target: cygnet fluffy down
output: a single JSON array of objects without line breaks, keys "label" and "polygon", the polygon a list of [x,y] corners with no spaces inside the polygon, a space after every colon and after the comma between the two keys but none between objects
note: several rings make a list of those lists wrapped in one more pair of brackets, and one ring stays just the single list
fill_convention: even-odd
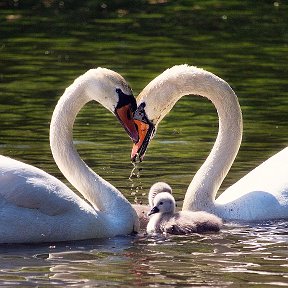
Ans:
[{"label": "cygnet fluffy down", "polygon": [[170,193],[166,192],[162,192],[157,194],[153,200],[153,206],[148,215],[151,217],[147,226],[147,234],[160,233],[164,233],[180,235],[187,234],[195,233],[214,232],[218,232],[222,225],[222,220],[218,217],[212,214],[202,211],[193,212],[191,211],[185,211],[175,212],[176,205],[174,197]]},{"label": "cygnet fluffy down", "polygon": [[149,206],[148,205],[138,204],[134,204],[132,205],[136,212],[138,216],[140,224],[140,230],[146,230],[147,225],[149,221],[148,213],[154,205],[153,202],[156,195],[161,192],[167,192],[171,194],[172,194],[172,189],[167,183],[163,182],[157,182],[151,186],[148,196]]}]

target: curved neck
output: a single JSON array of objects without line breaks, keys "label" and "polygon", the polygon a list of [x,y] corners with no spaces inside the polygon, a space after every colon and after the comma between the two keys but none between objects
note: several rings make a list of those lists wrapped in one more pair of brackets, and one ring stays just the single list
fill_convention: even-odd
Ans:
[{"label": "curved neck", "polygon": [[94,172],[86,165],[77,152],[73,144],[72,134],[73,126],[76,117],[81,108],[90,100],[89,95],[86,91],[86,85],[85,81],[76,81],[71,86],[66,89],[64,94],[59,100],[56,106],[51,120],[50,131],[50,143],[51,149],[54,159],[62,173],[71,184],[98,210],[109,212],[118,207],[121,208],[121,202],[128,202],[124,197],[117,189]]},{"label": "curved neck", "polygon": [[216,213],[215,209],[215,200],[216,194],[232,165],[238,152],[242,138],[242,116],[240,107],[236,96],[230,87],[228,85],[226,90],[225,88],[221,93],[222,88],[218,93],[212,89],[206,97],[212,101],[217,110],[219,121],[219,128],[216,140],[209,155],[192,180],[187,190],[183,204],[183,210],[203,210]]},{"label": "curved neck", "polygon": [[[141,102],[145,102],[145,98],[151,93],[157,96],[156,105],[146,105],[149,110],[149,106],[161,110],[159,121],[171,110],[174,105],[182,96],[191,94],[198,95],[208,98],[216,107],[219,119],[219,129],[216,141],[207,159],[195,175],[187,190],[183,204],[183,210],[215,210],[215,197],[218,190],[229,170],[238,152],[242,137],[242,116],[237,97],[231,88],[225,81],[211,73],[198,68],[181,65],[167,70],[148,85],[141,97]],[[149,120],[149,112],[152,116],[153,111],[146,110]]]}]

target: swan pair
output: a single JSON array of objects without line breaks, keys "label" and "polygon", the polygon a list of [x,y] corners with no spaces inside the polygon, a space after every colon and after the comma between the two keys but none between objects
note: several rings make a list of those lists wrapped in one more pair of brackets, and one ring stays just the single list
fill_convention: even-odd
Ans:
[{"label": "swan pair", "polygon": [[[201,69],[184,65],[179,65],[167,70],[150,82],[137,98],[138,107],[132,118],[136,103],[129,86],[120,75],[110,70],[102,68],[92,69],[76,79],[72,85],[67,88],[57,104],[52,117],[50,129],[50,145],[55,162],[68,181],[82,194],[86,201],[78,196],[59,180],[37,168],[0,155],[0,243],[25,243],[74,240],[105,237],[128,234],[139,229],[139,222],[136,212],[124,196],[112,185],[95,173],[82,161],[73,144],[72,134],[73,124],[79,110],[89,101],[97,101],[114,114],[135,144],[132,150],[132,160],[138,155],[142,161],[148,145],[156,130],[157,126],[178,100],[184,95],[195,94],[206,97],[212,101],[216,107],[219,118],[219,132],[212,150],[207,159],[196,174],[186,193],[183,206],[183,210],[203,210],[217,215],[226,220],[241,220],[252,221],[288,218],[288,148],[283,149],[229,188],[215,201],[216,193],[232,164],[240,146],[242,134],[242,116],[236,95],[227,83],[213,74]],[[139,128],[136,132],[134,121]]]},{"label": "swan pair", "polygon": [[[173,107],[180,98],[186,95],[199,95],[207,98],[215,105],[219,120],[219,131],[214,145],[208,157],[193,178],[187,190],[183,204],[183,210],[200,211],[205,211],[216,215],[224,220],[250,221],[248,222],[268,220],[288,219],[288,146],[257,167],[225,191],[215,200],[216,193],[228,172],[238,152],[242,137],[242,115],[237,97],[231,87],[222,79],[202,69],[185,65],[179,65],[166,70],[147,85],[137,98],[138,107],[134,115],[135,122],[138,126],[139,140],[132,148],[131,157],[133,161],[142,161],[148,145],[154,134],[160,122]],[[147,211],[147,207],[135,206],[139,217],[143,215],[142,211]]]},{"label": "swan pair", "polygon": [[148,196],[150,209],[148,215],[150,218],[146,230],[148,234],[163,233],[168,234],[183,235],[194,233],[214,232],[218,232],[222,225],[222,220],[213,214],[201,211],[194,212],[190,211],[182,211],[176,212],[176,203],[172,193],[172,188],[166,183],[162,182],[158,182],[151,186]]}]

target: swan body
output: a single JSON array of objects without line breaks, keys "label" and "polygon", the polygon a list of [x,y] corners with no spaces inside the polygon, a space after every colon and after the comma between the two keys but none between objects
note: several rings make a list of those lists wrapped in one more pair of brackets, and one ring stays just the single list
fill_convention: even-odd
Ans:
[{"label": "swan body", "polygon": [[193,212],[191,211],[185,211],[175,212],[175,208],[176,206],[174,197],[168,192],[161,192],[155,196],[154,201],[154,206],[149,213],[150,217],[150,220],[147,226],[147,234],[160,233],[164,233],[180,235],[187,234],[195,233],[214,232],[218,232],[222,225],[222,220],[216,216],[206,212],[202,211]]},{"label": "swan body", "polygon": [[[241,214],[241,220],[249,221],[253,217],[254,221],[281,219],[288,219],[288,147],[282,150],[265,161],[224,191],[216,200],[216,209],[221,211],[225,219],[239,219]],[[248,207],[243,211],[241,211],[242,207]]]},{"label": "swan body", "polygon": [[141,204],[132,204],[132,206],[136,212],[139,219],[140,226],[140,230],[146,230],[147,225],[149,221],[149,217],[148,214],[153,206],[154,204],[154,199],[156,195],[162,192],[166,192],[172,194],[172,189],[167,183],[163,182],[158,182],[154,184],[153,184],[150,189],[148,195],[148,201],[149,205]]},{"label": "swan body", "polygon": [[238,152],[242,138],[242,115],[237,96],[227,82],[213,74],[202,69],[185,65],[179,65],[166,70],[147,85],[137,98],[138,107],[134,115],[140,136],[139,141],[133,146],[131,156],[134,161],[138,158],[142,161],[149,142],[152,138],[160,122],[182,96],[189,95],[199,95],[207,98],[215,105],[219,120],[219,129],[217,137],[211,152],[190,183],[183,202],[183,210],[200,211],[206,211],[217,215],[225,220],[256,221],[283,219],[288,219],[288,147],[284,149],[266,161],[229,188],[215,200],[216,194],[220,186],[228,172]]},{"label": "swan body", "polygon": [[50,144],[53,156],[60,170],[72,185],[82,194],[86,201],[77,195],[58,179],[35,167],[4,156],[0,156],[0,243],[30,243],[75,240],[108,237],[127,234],[137,231],[139,225],[136,213],[123,195],[113,186],[91,170],[81,159],[73,145],[72,132],[74,121],[79,110],[88,102],[94,100],[98,102],[115,114],[133,140],[139,138],[131,116],[136,104],[131,90],[122,77],[115,72],[102,68],[90,70],[75,80],[73,84],[67,88],[57,104],[52,117],[50,129]]}]

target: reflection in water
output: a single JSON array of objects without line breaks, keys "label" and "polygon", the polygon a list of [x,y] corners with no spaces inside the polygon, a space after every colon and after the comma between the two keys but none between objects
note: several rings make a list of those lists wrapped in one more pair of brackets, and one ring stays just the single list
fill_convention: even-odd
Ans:
[{"label": "reflection in water", "polygon": [[[263,285],[276,283],[284,285],[288,277],[287,254],[286,250],[288,237],[287,230],[287,223],[283,222],[270,223],[254,225],[227,224],[221,233],[213,234],[182,236],[148,238],[144,235],[135,237],[118,237],[106,240],[97,240],[81,241],[70,243],[57,243],[46,245],[32,246],[22,245],[1,247],[1,279],[12,285],[25,284],[52,285],[97,285],[104,287],[124,283],[130,287],[148,286],[153,284],[162,285],[175,285],[181,287],[188,285],[204,285],[216,287],[225,287],[237,280],[237,284],[253,282]],[[9,282],[13,275],[13,282]]]},{"label": "reflection in water", "polygon": [[[239,154],[221,190],[228,187],[260,163],[287,145],[288,109],[287,80],[287,19],[288,7],[284,1],[235,1],[218,1],[145,1],[137,8],[139,1],[129,1],[119,7],[119,1],[108,1],[103,7],[92,4],[84,4],[80,1],[61,1],[64,6],[57,6],[58,1],[32,1],[39,3],[54,3],[50,8],[37,3],[31,9],[30,1],[12,1],[16,6],[5,9],[5,1],[0,1],[1,32],[0,111],[0,153],[36,166],[66,182],[54,163],[49,146],[49,124],[53,109],[60,95],[76,76],[91,68],[102,66],[117,71],[129,80],[136,96],[146,84],[168,67],[185,63],[202,67],[226,80],[237,94],[243,111],[244,137]],[[114,285],[129,287],[150,286],[177,287],[198,286],[202,287],[285,286],[288,278],[287,251],[287,222],[277,222],[258,225],[228,225],[218,234],[198,235],[152,239],[144,235],[134,238],[126,237],[104,240],[34,245],[0,246],[0,285],[5,286],[56,286],[73,285],[77,287],[92,286],[110,287]],[[206,157],[215,140],[218,127],[216,111],[211,103],[199,97],[184,97],[162,122],[141,166],[140,175],[128,180],[132,167],[130,161],[131,143],[111,114],[97,104],[88,105],[80,114],[74,126],[74,141],[79,152],[88,165],[123,192],[132,203],[135,199],[147,203],[147,193],[152,184],[158,181],[168,182],[173,188],[174,194],[180,205],[191,178]],[[69,7],[75,2],[78,7]]]}]

